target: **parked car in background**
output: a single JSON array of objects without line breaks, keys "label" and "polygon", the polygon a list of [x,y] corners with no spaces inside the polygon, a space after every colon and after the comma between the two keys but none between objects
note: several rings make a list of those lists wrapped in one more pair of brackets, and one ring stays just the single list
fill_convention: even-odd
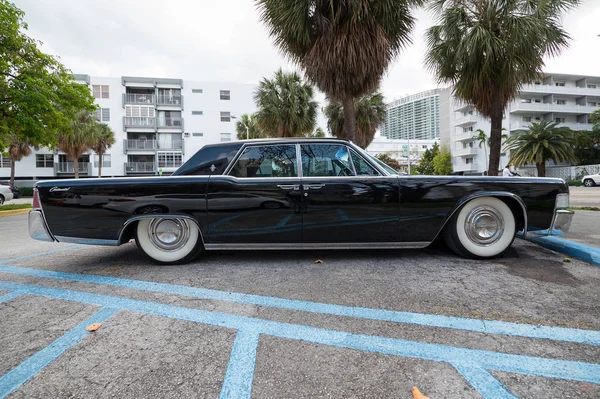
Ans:
[{"label": "parked car in background", "polygon": [[582,179],[582,183],[587,187],[592,187],[598,185],[600,185],[600,173],[597,174],[584,176]]},{"label": "parked car in background", "polygon": [[12,200],[14,196],[12,190],[10,186],[4,185],[0,185],[0,205],[2,205],[7,201],[8,201]]},{"label": "parked car in background", "polygon": [[10,183],[9,181],[0,181],[0,185],[9,186],[10,186],[11,189],[14,197],[12,198],[16,199],[20,198],[21,194],[21,192],[18,188],[11,184]]},{"label": "parked car in background", "polygon": [[184,262],[192,259],[204,250],[333,249],[375,248],[390,249],[424,248],[440,237],[459,255],[476,258],[488,258],[500,255],[510,247],[518,231],[568,229],[573,212],[569,209],[569,188],[563,179],[550,178],[455,176],[409,176],[401,175],[351,142],[337,139],[290,138],[228,142],[205,146],[169,177],[55,180],[35,183],[32,209],[29,216],[29,234],[38,240],[105,245],[120,245],[135,239],[139,248],[152,259],[164,263]]}]

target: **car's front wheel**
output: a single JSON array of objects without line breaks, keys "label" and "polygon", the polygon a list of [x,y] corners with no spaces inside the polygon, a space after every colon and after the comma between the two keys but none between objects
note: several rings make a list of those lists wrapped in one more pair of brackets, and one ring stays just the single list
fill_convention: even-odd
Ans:
[{"label": "car's front wheel", "polygon": [[515,237],[516,229],[516,223],[515,218],[509,206],[498,198],[490,197],[480,197],[468,202],[454,214],[447,224],[444,234],[445,241],[451,249],[459,255],[474,258],[490,258],[501,254],[510,247]]},{"label": "car's front wheel", "polygon": [[162,218],[155,218],[143,219],[138,222],[136,233],[136,244],[147,256],[161,263],[169,264],[176,263],[183,263],[192,260],[200,254],[203,250],[203,245],[200,233],[197,225],[194,221],[183,218]]},{"label": "car's front wheel", "polygon": [[595,183],[593,179],[585,179],[584,181],[584,185],[587,187],[591,187],[595,186]]}]

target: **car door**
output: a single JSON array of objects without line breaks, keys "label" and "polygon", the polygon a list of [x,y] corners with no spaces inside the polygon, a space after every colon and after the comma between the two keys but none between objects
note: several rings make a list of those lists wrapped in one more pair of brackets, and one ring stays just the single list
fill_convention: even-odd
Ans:
[{"label": "car door", "polygon": [[303,243],[321,243],[325,242],[338,243],[390,242],[396,242],[398,237],[399,194],[397,176],[385,176],[375,168],[358,152],[341,143],[312,143],[301,145],[302,179],[302,189],[304,204],[302,239]]},{"label": "car door", "polygon": [[208,234],[207,243],[246,244],[299,243],[301,239],[302,201],[297,162],[296,144],[283,144],[271,145],[262,144],[245,146],[225,175],[210,176],[207,197],[207,208]]}]

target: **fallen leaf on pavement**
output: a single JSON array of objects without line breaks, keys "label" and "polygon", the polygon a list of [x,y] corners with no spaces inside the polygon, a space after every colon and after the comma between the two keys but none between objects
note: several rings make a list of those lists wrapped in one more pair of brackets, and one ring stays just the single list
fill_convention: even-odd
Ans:
[{"label": "fallen leaf on pavement", "polygon": [[412,394],[414,399],[430,399],[426,396],[424,396],[416,386],[413,386],[412,390]]},{"label": "fallen leaf on pavement", "polygon": [[314,261],[315,264],[319,264],[324,262],[323,260],[319,259],[318,259]]},{"label": "fallen leaf on pavement", "polygon": [[571,259],[567,257],[562,260],[566,263],[570,263],[571,261]]},{"label": "fallen leaf on pavement", "polygon": [[91,332],[97,331],[101,326],[103,324],[99,323],[94,323],[86,327],[86,331]]}]

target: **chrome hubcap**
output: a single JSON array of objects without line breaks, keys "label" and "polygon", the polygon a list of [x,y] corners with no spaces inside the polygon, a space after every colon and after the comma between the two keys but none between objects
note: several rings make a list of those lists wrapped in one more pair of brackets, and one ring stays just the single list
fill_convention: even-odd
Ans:
[{"label": "chrome hubcap", "polygon": [[464,223],[465,232],[469,240],[474,243],[481,246],[488,246],[493,244],[500,239],[504,230],[504,221],[500,213],[494,208],[486,206],[482,206],[473,209],[468,213]]},{"label": "chrome hubcap", "polygon": [[184,219],[153,219],[150,223],[148,232],[151,242],[157,247],[166,251],[174,251],[183,247],[188,241],[190,234],[190,229],[189,222]]}]

